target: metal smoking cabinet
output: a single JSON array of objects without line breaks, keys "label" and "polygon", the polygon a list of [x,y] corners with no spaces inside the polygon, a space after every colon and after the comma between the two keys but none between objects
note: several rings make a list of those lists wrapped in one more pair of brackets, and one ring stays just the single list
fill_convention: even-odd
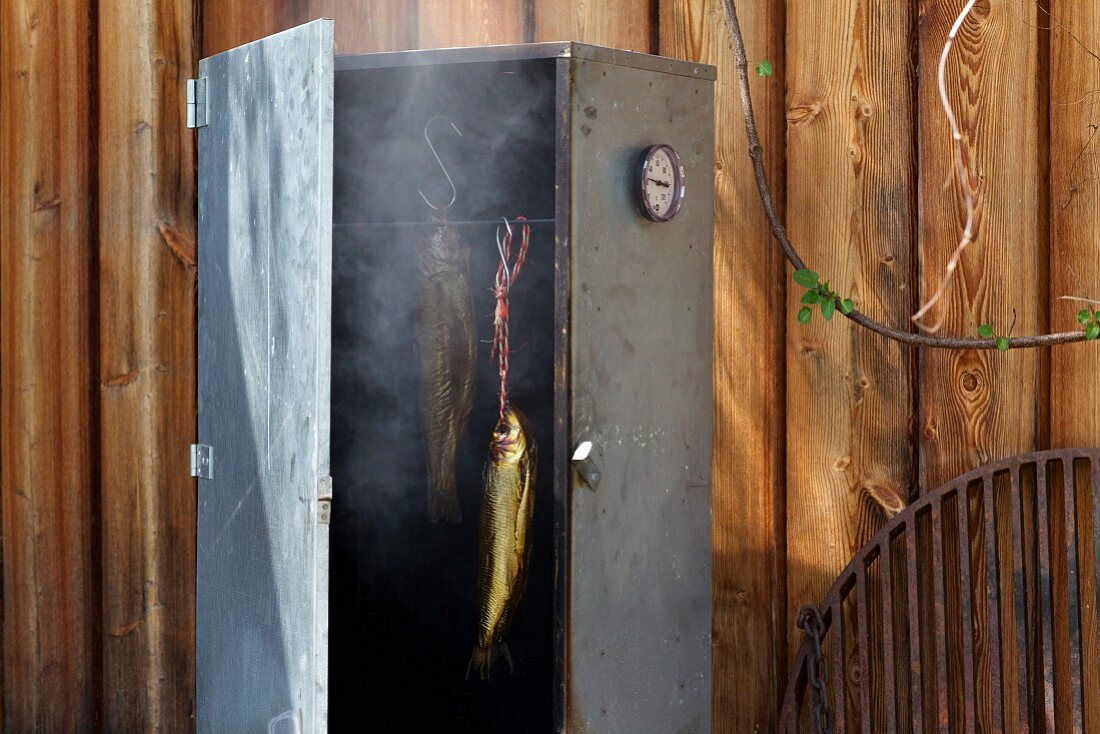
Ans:
[{"label": "metal smoking cabinet", "polygon": [[[188,118],[199,134],[199,429],[191,466],[199,480],[196,727],[202,732],[444,731],[703,732],[710,730],[711,543],[710,539],[713,67],[574,43],[558,43],[345,56],[334,55],[333,21],[320,20],[203,60],[188,90]],[[532,223],[531,252],[512,293],[511,398],[527,412],[540,448],[530,572],[508,639],[516,670],[499,663],[488,683],[463,677],[476,634],[475,591],[480,472],[496,413],[496,366],[489,361],[498,221],[523,215]],[[421,132],[437,114],[456,124],[461,136],[438,124],[434,142],[458,189],[449,217],[470,250],[470,276],[479,341],[477,400],[455,462],[464,522],[437,526],[427,521],[416,359],[416,238],[425,236],[432,214],[417,192],[439,201],[450,192]],[[681,210],[670,222],[649,221],[639,210],[638,157],[655,142],[678,150],[688,185]],[[591,456],[574,463],[574,449],[590,440]]]}]

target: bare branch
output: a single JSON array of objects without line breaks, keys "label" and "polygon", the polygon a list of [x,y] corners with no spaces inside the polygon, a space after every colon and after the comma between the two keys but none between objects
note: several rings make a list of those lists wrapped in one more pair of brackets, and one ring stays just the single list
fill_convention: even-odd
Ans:
[{"label": "bare branch", "polygon": [[1059,297],[1059,300],[1073,301],[1087,303],[1096,305],[1100,305],[1100,300],[1089,298],[1077,296],[1064,295]]},{"label": "bare branch", "polygon": [[[779,244],[788,260],[795,269],[805,269],[806,265],[795,249],[777,212],[764,165],[764,156],[751,99],[747,56],[736,10],[733,0],[724,0],[726,8],[748,143],[748,152],[752,161],[758,192],[773,235]],[[996,339],[947,337],[904,331],[886,325],[854,309],[846,317],[863,327],[894,341],[912,346],[951,349],[996,349]],[[1008,338],[1010,348],[1029,348],[1084,341],[1084,331],[1075,331]]]}]

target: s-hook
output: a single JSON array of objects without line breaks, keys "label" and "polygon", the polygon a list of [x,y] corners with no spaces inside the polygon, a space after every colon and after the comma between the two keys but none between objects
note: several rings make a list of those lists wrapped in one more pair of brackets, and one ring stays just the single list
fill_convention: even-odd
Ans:
[{"label": "s-hook", "polygon": [[450,208],[454,203],[457,197],[457,191],[453,181],[442,161],[429,135],[429,129],[433,122],[440,120],[445,120],[449,123],[451,128],[461,137],[461,132],[454,122],[443,116],[435,116],[426,123],[423,130],[424,137],[433,155],[448,183],[452,191],[452,195],[450,201],[446,204],[442,206],[438,206],[432,203],[422,191],[418,189],[418,193],[428,206],[437,211],[446,210]]}]

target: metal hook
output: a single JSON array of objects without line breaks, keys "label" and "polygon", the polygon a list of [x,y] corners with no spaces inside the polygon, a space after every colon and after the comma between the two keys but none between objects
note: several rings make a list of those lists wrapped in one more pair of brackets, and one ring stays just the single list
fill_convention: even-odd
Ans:
[{"label": "metal hook", "polygon": [[[496,226],[496,243],[502,264],[503,269],[505,276],[505,294],[510,290],[510,277],[511,279],[510,269],[504,252],[503,245],[500,235],[500,226]],[[506,217],[502,217],[509,236],[512,236],[512,229]]]},{"label": "metal hook", "polygon": [[422,191],[418,190],[420,196],[430,208],[437,211],[449,209],[455,203],[457,196],[457,191],[454,183],[446,168],[440,158],[429,136],[429,128],[434,121],[439,120],[447,120],[456,133],[461,137],[462,134],[453,121],[448,120],[443,116],[437,116],[430,119],[425,125],[423,131],[424,137],[433,155],[452,190],[452,196],[449,202],[443,206],[437,206],[431,203]]}]

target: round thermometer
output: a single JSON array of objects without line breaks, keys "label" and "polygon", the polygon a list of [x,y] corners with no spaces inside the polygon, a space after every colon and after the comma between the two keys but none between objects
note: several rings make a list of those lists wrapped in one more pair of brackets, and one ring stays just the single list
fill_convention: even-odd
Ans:
[{"label": "round thermometer", "polygon": [[656,144],[646,148],[640,159],[637,171],[641,208],[646,217],[657,222],[668,222],[679,212],[685,195],[684,170],[680,158],[674,149],[666,144]]}]

